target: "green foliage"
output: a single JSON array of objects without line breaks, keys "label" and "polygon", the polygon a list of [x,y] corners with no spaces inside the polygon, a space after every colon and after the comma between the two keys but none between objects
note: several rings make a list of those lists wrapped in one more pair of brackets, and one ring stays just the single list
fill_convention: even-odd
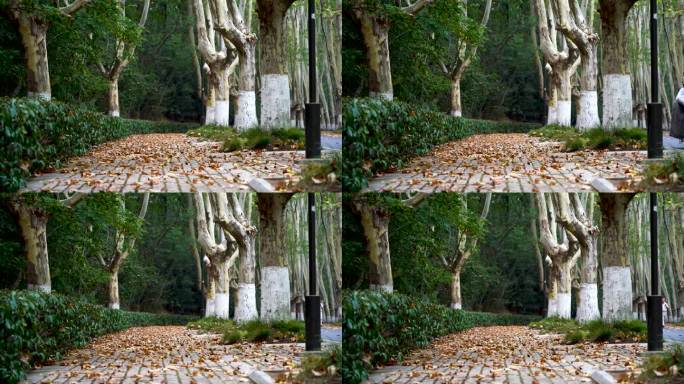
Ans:
[{"label": "green foliage", "polygon": [[253,150],[292,150],[304,148],[304,131],[299,128],[284,128],[267,131],[257,128],[253,128],[240,133],[236,132],[234,128],[211,125],[207,125],[200,128],[189,130],[188,135],[202,138],[223,143],[223,151],[230,152],[248,149]]},{"label": "green foliage", "polygon": [[544,332],[564,334],[566,344],[574,344],[584,342],[644,342],[647,338],[647,326],[645,322],[638,320],[624,320],[611,323],[607,323],[601,320],[597,320],[591,321],[585,324],[581,324],[574,320],[554,317],[544,319],[538,322],[531,323],[530,326]]},{"label": "green foliage", "polygon": [[315,354],[303,357],[300,367],[301,371],[297,377],[298,382],[320,384],[335,382],[339,381],[341,360],[340,358],[343,354],[341,345],[336,345],[334,348],[322,351],[320,354]]},{"label": "green foliage", "polygon": [[647,144],[647,130],[640,128],[624,128],[611,131],[605,131],[601,128],[596,128],[583,132],[581,132],[575,128],[555,125],[551,125],[530,131],[530,135],[558,141],[564,143],[564,150],[568,152],[578,151],[587,149],[600,150],[638,150],[645,149]]},{"label": "green foliage", "polygon": [[36,99],[14,99],[0,98],[0,190],[13,191],[23,187],[26,178],[34,172],[59,167],[61,163],[71,157],[85,154],[92,146],[108,141],[121,138],[131,134],[152,133],[184,132],[193,125],[186,124],[125,119],[107,116],[65,103],[40,101]]},{"label": "green foliage", "polygon": [[536,318],[528,316],[471,312],[450,309],[444,306],[433,304],[402,294],[387,294],[365,291],[346,292],[343,301],[343,337],[344,353],[342,357],[342,374],[344,382],[358,383],[367,378],[368,372],[373,366],[385,364],[391,360],[401,360],[407,352],[415,348],[428,345],[434,338],[478,326],[527,324]]},{"label": "green foliage", "polygon": [[51,359],[59,359],[62,354],[70,349],[83,346],[94,337],[136,326],[163,325],[181,325],[191,321],[192,317],[111,310],[104,307],[90,304],[60,294],[48,294],[26,291],[0,291],[0,348],[3,352],[0,356],[0,382],[16,383],[24,378],[25,371],[35,365]]},{"label": "green foliage", "polygon": [[657,162],[650,163],[644,172],[645,176],[645,182],[651,186],[656,185],[669,184],[676,187],[684,184],[684,155],[678,153],[674,156]]},{"label": "green foliage", "polygon": [[230,344],[247,341],[252,342],[284,342],[303,341],[305,329],[303,321],[293,320],[285,320],[268,323],[263,323],[257,320],[251,321],[241,324],[237,324],[230,320],[225,320],[212,317],[208,317],[187,324],[189,328],[214,333],[223,334],[223,343]]},{"label": "green foliage", "polygon": [[342,180],[343,188],[349,191],[358,191],[367,185],[367,179],[376,173],[402,167],[409,159],[429,152],[434,146],[450,141],[463,139],[474,134],[517,132],[527,132],[536,126],[532,124],[505,122],[499,122],[452,117],[438,112],[396,101],[369,99],[346,99],[343,108],[343,155],[344,159]]}]

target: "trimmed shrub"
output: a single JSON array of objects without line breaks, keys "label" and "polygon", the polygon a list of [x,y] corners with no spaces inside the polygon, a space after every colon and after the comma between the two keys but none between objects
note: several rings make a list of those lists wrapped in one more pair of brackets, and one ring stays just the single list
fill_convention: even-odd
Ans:
[{"label": "trimmed shrub", "polygon": [[462,139],[475,134],[527,132],[540,126],[536,124],[509,122],[501,122],[453,117],[443,113],[411,105],[404,102],[362,98],[345,100],[343,104],[343,156],[344,160],[342,181],[345,191],[355,192],[367,186],[369,177],[377,173],[402,167],[407,160],[427,153],[434,147],[445,142]]},{"label": "trimmed shrub", "polygon": [[403,359],[404,355],[412,349],[428,345],[431,341],[437,337],[479,326],[504,325],[523,325],[539,318],[531,316],[485,313],[454,310],[444,306],[423,301],[406,295],[394,293],[390,294],[367,291],[346,292],[343,301],[343,339],[342,376],[345,383],[358,383],[367,378],[369,369],[375,366],[384,364],[390,361]]},{"label": "trimmed shrub", "polygon": [[72,105],[53,101],[49,102],[31,98],[0,98],[0,191],[16,191],[25,185],[25,179],[35,172],[57,167],[70,157],[82,155],[95,145],[125,137],[132,134],[184,132],[198,124],[134,120],[108,116]]},{"label": "trimmed shrub", "polygon": [[15,383],[24,378],[26,370],[37,364],[59,358],[70,349],[84,346],[94,337],[136,326],[163,325],[183,325],[194,318],[186,316],[156,314],[115,310],[91,304],[59,294],[48,294],[29,291],[0,291],[0,383]]}]

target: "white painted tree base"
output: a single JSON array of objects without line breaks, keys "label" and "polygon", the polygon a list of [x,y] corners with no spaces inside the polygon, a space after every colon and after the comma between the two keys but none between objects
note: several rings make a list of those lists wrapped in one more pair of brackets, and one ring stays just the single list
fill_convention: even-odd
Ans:
[{"label": "white painted tree base", "polygon": [[549,318],[552,317],[557,317],[558,315],[558,303],[556,298],[549,298],[547,304],[547,316],[545,316]]},{"label": "white painted tree base", "polygon": [[213,299],[208,299],[206,300],[205,311],[205,317],[211,317],[216,316],[215,305],[215,300]]},{"label": "white painted tree base", "polygon": [[553,125],[558,124],[558,111],[557,106],[548,106],[547,113],[547,125]]},{"label": "white painted tree base", "polygon": [[290,120],[290,108],[291,104],[290,97],[289,76],[284,74],[266,74],[261,76],[261,127],[267,129],[279,128],[286,127]]},{"label": "white painted tree base", "polygon": [[217,100],[214,111],[214,124],[227,127],[230,125],[230,104],[229,100]]},{"label": "white painted tree base", "polygon": [[393,286],[392,284],[382,285],[370,284],[369,288],[371,289],[369,290],[377,291],[385,293],[392,293],[393,291]]},{"label": "white painted tree base", "polygon": [[51,93],[47,92],[28,92],[27,95],[29,97],[34,97],[47,101],[51,101]]},{"label": "white painted tree base", "polygon": [[584,131],[601,126],[601,122],[598,111],[598,93],[595,91],[583,91],[580,93],[579,104],[579,108],[577,117],[576,126],[579,130]]},{"label": "white painted tree base", "polygon": [[36,285],[32,284],[28,284],[27,287],[28,290],[41,292],[44,293],[51,293],[51,284]]},{"label": "white painted tree base", "polygon": [[393,93],[391,92],[370,92],[369,96],[373,98],[377,98],[385,100],[389,100],[389,101],[393,100]]},{"label": "white painted tree base", "polygon": [[118,111],[109,111],[109,113],[108,114],[113,117],[120,117],[120,111],[116,110]]},{"label": "white painted tree base", "polygon": [[256,99],[255,92],[251,91],[240,91],[238,95],[236,115],[235,116],[235,128],[239,131],[245,131],[251,128],[258,126],[258,121],[256,113]]},{"label": "white painted tree base", "polygon": [[579,304],[577,308],[576,320],[581,323],[585,323],[594,320],[600,319],[601,317],[598,304],[598,289],[597,284],[581,284],[579,294]]},{"label": "white painted tree base", "polygon": [[450,306],[451,309],[460,309],[458,310],[462,309],[462,303],[454,303],[452,302]]},{"label": "white painted tree base", "polygon": [[632,287],[631,272],[629,267],[614,266],[603,268],[603,319],[607,322],[612,322],[621,320],[630,319],[632,315]]},{"label": "white painted tree base", "polygon": [[216,293],[215,302],[215,317],[222,319],[229,319],[229,309],[230,297],[229,293]]},{"label": "white painted tree base", "polygon": [[111,309],[119,310],[120,308],[120,304],[118,303],[111,303],[107,306]]},{"label": "white painted tree base", "polygon": [[571,293],[557,293],[557,316],[564,319],[571,319]]},{"label": "white painted tree base", "polygon": [[206,111],[205,120],[205,125],[210,125],[215,123],[215,107],[211,106],[207,107]]},{"label": "white painted tree base", "polygon": [[269,322],[289,319],[290,307],[290,287],[289,272],[287,267],[269,266],[261,269],[261,295],[260,316],[262,321]]},{"label": "white painted tree base", "polygon": [[258,314],[256,306],[256,291],[255,284],[246,284],[242,283],[238,285],[237,300],[235,311],[234,320],[239,323],[245,322],[258,319]]},{"label": "white painted tree base", "polygon": [[452,110],[450,113],[451,116],[456,117],[462,117],[462,111],[458,110]]},{"label": "white painted tree base", "polygon": [[571,100],[559,100],[557,106],[557,124],[564,126],[571,126]]},{"label": "white painted tree base", "polygon": [[631,76],[627,74],[608,74],[603,76],[603,127],[610,129],[629,127],[632,123],[632,111],[633,107],[632,100],[632,95]]}]

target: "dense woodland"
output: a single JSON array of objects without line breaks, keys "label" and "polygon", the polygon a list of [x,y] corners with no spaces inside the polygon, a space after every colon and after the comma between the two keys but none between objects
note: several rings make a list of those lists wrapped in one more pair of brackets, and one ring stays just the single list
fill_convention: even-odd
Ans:
[{"label": "dense woodland", "polygon": [[[0,96],[37,96],[85,105],[111,115],[157,120],[164,119],[213,123],[220,125],[236,124],[240,129],[260,125],[265,127],[303,125],[303,111],[308,89],[306,1],[216,0],[123,1],[77,0],[71,2],[4,0],[0,2],[0,82]],[[324,128],[337,127],[341,107],[340,0],[319,0],[317,4],[317,34],[318,84]]]},{"label": "dense woodland", "polygon": [[[414,1],[344,0],[343,19],[344,94],[355,97],[369,95],[429,106],[457,116],[464,115],[477,118],[540,121],[550,124],[573,125],[582,130],[602,126],[607,129],[631,126],[645,127],[646,107],[650,94],[649,2],[632,0],[517,0],[509,1],[487,0],[418,0]],[[658,1],[660,78],[659,86],[667,129],[672,103],[684,79],[684,3],[680,0]]]},{"label": "dense woodland", "polygon": [[[0,288],[55,291],[109,307],[160,313],[201,314],[239,320],[286,318],[292,316],[303,320],[303,302],[308,278],[307,194],[255,194],[113,194],[69,195],[29,194],[3,197],[0,213]],[[317,256],[323,321],[335,321],[340,317],[341,273],[341,196],[334,194],[317,194]]]},{"label": "dense woodland", "polygon": [[[409,195],[377,194],[355,195],[345,200],[343,216],[344,286],[350,289],[368,288],[383,291],[395,291],[458,308],[495,312],[534,313],[577,319],[582,322],[600,318],[608,321],[631,318],[645,319],[645,301],[650,285],[649,194],[459,194]],[[681,319],[684,313],[684,201],[679,194],[659,194],[659,252],[663,295],[670,304],[669,321]]]}]

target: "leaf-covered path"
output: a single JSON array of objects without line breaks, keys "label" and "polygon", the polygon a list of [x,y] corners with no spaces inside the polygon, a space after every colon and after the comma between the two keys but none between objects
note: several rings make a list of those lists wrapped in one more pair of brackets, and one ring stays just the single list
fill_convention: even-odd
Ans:
[{"label": "leaf-covered path", "polygon": [[561,152],[561,143],[543,140],[523,134],[487,134],[472,136],[463,140],[443,144],[424,156],[413,160],[405,169],[374,178],[369,185],[369,190],[403,192],[411,191],[432,192],[450,191],[455,192],[578,192],[594,190],[591,183],[597,177],[632,186],[639,182],[642,168],[641,161],[646,158],[646,151],[627,151],[619,152],[599,151]]},{"label": "leaf-covered path", "polygon": [[124,139],[99,145],[84,156],[72,160],[61,169],[32,177],[27,184],[26,191],[74,192],[189,192],[217,192],[250,190],[249,181],[255,177],[272,181],[276,187],[289,185],[297,179],[302,170],[296,161],[305,157],[303,151],[245,151],[228,153],[220,151],[221,143],[200,140],[181,134],[146,134],[130,136]]},{"label": "leaf-covered path", "polygon": [[254,369],[265,371],[291,371],[299,362],[297,354],[303,350],[303,344],[256,344],[246,343],[230,345],[221,345],[219,335],[200,334],[181,326],[158,326],[150,327],[132,328],[126,331],[100,337],[81,350],[73,351],[56,365],[42,367],[29,373],[26,383],[180,383],[184,384],[197,383],[230,383],[251,382],[247,377]]},{"label": "leaf-covered path", "polygon": [[386,367],[371,373],[369,383],[508,383],[531,384],[592,382],[590,376],[594,370],[619,371],[636,369],[640,361],[638,353],[646,350],[646,344],[591,344],[565,345],[561,343],[561,335],[542,335],[528,327],[518,326],[497,326],[478,328],[440,338],[427,347],[417,351],[411,355],[399,366]]}]

